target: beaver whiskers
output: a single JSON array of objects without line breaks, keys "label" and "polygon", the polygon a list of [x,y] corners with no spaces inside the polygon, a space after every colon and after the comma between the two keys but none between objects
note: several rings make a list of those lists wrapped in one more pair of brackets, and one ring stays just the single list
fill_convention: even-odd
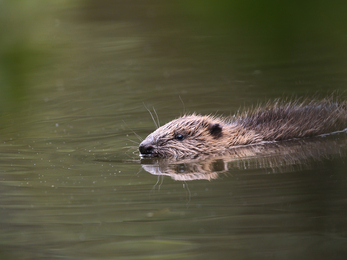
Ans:
[{"label": "beaver whiskers", "polygon": [[140,144],[139,149],[142,157],[157,157],[194,158],[201,154],[207,155],[212,154],[221,154],[231,148],[242,145],[256,144],[263,142],[287,140],[297,138],[311,137],[329,133],[347,128],[347,107],[346,102],[338,102],[330,98],[319,101],[315,100],[311,101],[303,100],[305,101],[293,100],[288,102],[277,100],[264,106],[235,115],[229,118],[222,118],[211,116],[203,116],[195,114],[185,115],[166,124],[158,128],[152,133]]}]

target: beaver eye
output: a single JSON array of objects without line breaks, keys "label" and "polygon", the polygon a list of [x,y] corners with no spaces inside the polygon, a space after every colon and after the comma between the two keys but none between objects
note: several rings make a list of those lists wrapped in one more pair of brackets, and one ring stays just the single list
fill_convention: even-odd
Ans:
[{"label": "beaver eye", "polygon": [[177,134],[175,137],[176,140],[181,141],[185,138],[184,137],[182,134]]}]

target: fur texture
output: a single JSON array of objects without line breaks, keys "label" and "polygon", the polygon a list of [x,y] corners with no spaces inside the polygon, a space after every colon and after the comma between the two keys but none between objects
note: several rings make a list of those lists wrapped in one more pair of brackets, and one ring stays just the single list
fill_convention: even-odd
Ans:
[{"label": "fur texture", "polygon": [[347,107],[345,102],[338,102],[332,98],[319,101],[305,101],[293,100],[288,102],[277,100],[262,107],[261,106],[235,115],[230,118],[221,118],[210,116],[203,116],[194,114],[190,115],[185,115],[168,123],[157,129],[151,134],[140,144],[139,149],[142,156],[158,157],[193,158],[201,154],[220,154],[233,147],[243,145],[254,144],[269,141],[278,141],[298,138],[311,137],[336,131],[345,129],[347,126]]}]

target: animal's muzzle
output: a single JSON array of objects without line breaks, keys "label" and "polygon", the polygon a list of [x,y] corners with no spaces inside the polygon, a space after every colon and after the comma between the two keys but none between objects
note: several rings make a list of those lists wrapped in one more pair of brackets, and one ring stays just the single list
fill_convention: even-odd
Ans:
[{"label": "animal's muzzle", "polygon": [[149,155],[147,156],[153,155],[154,149],[153,145],[145,142],[142,142],[139,146],[139,150],[142,155]]}]

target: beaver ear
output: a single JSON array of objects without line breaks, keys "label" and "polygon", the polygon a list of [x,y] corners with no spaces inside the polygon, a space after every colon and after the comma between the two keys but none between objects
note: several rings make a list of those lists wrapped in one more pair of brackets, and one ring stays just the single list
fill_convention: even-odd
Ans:
[{"label": "beaver ear", "polygon": [[220,124],[216,123],[214,124],[210,124],[209,129],[210,133],[213,137],[218,138],[222,136],[222,126]]}]

